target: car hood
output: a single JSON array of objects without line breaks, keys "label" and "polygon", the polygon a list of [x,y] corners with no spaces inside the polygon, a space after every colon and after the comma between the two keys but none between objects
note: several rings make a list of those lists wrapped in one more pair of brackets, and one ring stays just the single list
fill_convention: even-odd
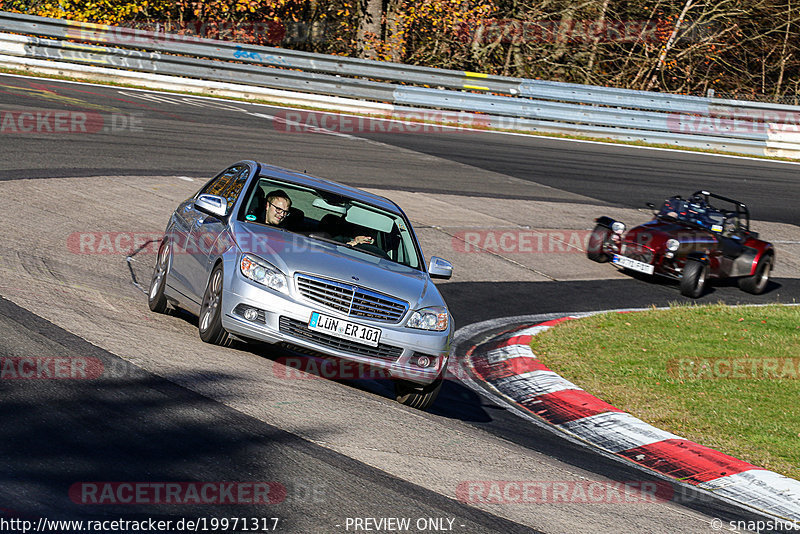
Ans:
[{"label": "car hood", "polygon": [[443,299],[425,272],[355,250],[347,246],[327,242],[279,229],[247,224],[243,224],[234,228],[234,238],[242,252],[248,252],[267,260],[291,278],[299,272],[359,286],[383,293],[408,302],[411,309],[430,306],[445,306]]},{"label": "car hood", "polygon": [[709,231],[676,221],[655,220],[631,229],[625,236],[625,241],[644,245],[654,249],[658,249],[664,246],[668,239],[677,239],[682,245],[691,244],[712,244],[718,242],[713,234]]}]

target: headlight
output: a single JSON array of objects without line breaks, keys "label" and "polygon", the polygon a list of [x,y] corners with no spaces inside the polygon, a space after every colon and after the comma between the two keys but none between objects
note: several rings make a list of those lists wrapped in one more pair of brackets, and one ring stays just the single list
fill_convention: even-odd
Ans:
[{"label": "headlight", "polygon": [[279,270],[269,263],[251,254],[244,254],[240,262],[240,269],[242,274],[246,277],[256,282],[266,286],[276,291],[287,293],[287,281],[285,275]]},{"label": "headlight", "polygon": [[447,329],[449,322],[449,318],[447,310],[442,307],[430,307],[414,311],[408,321],[406,326],[411,328],[435,331],[443,331]]},{"label": "headlight", "polygon": [[625,224],[621,222],[617,221],[616,220],[613,224],[612,222],[611,228],[614,233],[621,234],[625,231]]},{"label": "headlight", "polygon": [[679,240],[674,239],[670,239],[666,241],[666,246],[667,250],[674,252],[675,251],[679,248],[680,244]]}]

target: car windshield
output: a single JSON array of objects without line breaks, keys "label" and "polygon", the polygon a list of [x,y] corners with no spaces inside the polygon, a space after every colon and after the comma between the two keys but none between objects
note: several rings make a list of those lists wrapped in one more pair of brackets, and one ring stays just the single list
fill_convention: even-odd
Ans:
[{"label": "car windshield", "polygon": [[[421,260],[407,221],[400,215],[348,197],[301,185],[276,180],[261,176],[246,201],[242,219],[254,224],[267,225],[268,197],[280,191],[291,199],[291,206],[278,227],[288,231],[302,234],[314,239],[333,242],[345,246],[349,243],[359,242],[351,247],[361,252],[393,261],[415,269],[421,269]],[[286,206],[285,202],[277,201],[273,204]]]},{"label": "car windshield", "polygon": [[676,197],[671,197],[664,202],[658,214],[659,217],[671,218],[679,221],[684,222],[717,232],[722,232],[725,221],[725,215],[720,211],[711,206],[703,200],[696,199],[686,200]]}]

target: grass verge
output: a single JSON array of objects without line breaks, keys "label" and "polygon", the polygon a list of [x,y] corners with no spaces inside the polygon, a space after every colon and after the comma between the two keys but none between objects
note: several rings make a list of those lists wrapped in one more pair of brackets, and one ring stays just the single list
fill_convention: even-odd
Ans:
[{"label": "grass verge", "polygon": [[731,307],[719,304],[703,306],[673,306],[667,310],[652,310],[627,314],[603,314],[561,324],[533,338],[531,345],[534,352],[548,367],[592,394],[657,427],[754,464],[800,480],[800,307],[776,305],[761,307]]}]

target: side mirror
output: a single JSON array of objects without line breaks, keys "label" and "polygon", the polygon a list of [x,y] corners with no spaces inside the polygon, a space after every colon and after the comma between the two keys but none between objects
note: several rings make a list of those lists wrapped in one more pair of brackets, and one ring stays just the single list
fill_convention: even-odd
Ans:
[{"label": "side mirror", "polygon": [[202,194],[196,199],[194,204],[196,209],[209,214],[223,219],[227,214],[227,200],[223,197],[215,195]]},{"label": "side mirror", "polygon": [[430,277],[438,279],[451,279],[453,269],[451,263],[439,257],[433,256],[430,260],[428,270]]}]

